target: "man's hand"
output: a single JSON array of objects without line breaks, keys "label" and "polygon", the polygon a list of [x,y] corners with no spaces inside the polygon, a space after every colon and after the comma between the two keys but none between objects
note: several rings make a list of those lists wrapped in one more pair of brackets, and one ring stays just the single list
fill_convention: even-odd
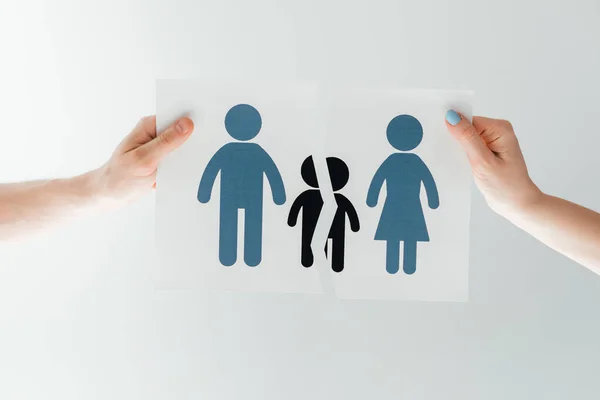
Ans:
[{"label": "man's hand", "polygon": [[9,239],[40,230],[79,216],[90,213],[99,208],[113,207],[140,196],[155,186],[156,172],[157,166],[161,159],[184,143],[193,131],[193,122],[188,118],[182,118],[157,136],[155,125],[157,120],[153,117],[144,117],[117,148],[107,163],[98,169],[72,178],[8,184],[0,184],[0,240]]},{"label": "man's hand", "polygon": [[190,136],[194,128],[192,120],[188,118],[181,118],[157,136],[155,116],[149,116],[141,119],[131,133],[120,143],[107,163],[92,173],[93,186],[102,199],[118,203],[130,201],[139,197],[156,185],[156,172],[159,162],[168,154],[183,144]]}]

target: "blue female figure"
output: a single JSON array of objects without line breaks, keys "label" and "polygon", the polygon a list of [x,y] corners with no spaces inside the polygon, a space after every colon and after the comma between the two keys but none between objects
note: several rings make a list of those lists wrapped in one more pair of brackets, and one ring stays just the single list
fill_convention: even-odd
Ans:
[{"label": "blue female figure", "polygon": [[399,271],[399,262],[400,242],[404,242],[403,269],[406,274],[413,274],[416,270],[416,258],[417,242],[429,242],[429,236],[420,199],[421,182],[425,188],[430,208],[435,209],[439,207],[439,196],[435,182],[428,168],[418,155],[407,152],[417,147],[421,142],[423,135],[423,128],[417,119],[409,115],[399,115],[392,119],[387,127],[387,140],[393,147],[401,152],[390,155],[377,170],[370,185],[367,197],[367,205],[374,208],[377,204],[380,191],[385,181],[387,194],[375,236],[375,240],[383,240],[387,242],[386,263],[386,271],[392,275]]}]

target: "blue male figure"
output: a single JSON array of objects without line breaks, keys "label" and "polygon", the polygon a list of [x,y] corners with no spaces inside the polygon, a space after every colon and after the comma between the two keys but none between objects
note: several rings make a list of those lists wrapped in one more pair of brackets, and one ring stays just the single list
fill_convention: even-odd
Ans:
[{"label": "blue male figure", "polygon": [[245,213],[244,252],[244,260],[247,265],[253,267],[260,264],[262,257],[263,184],[265,174],[270,184],[274,203],[280,205],[285,204],[286,198],[284,186],[280,173],[272,159],[262,147],[255,143],[244,143],[256,136],[261,129],[262,121],[259,113],[252,105],[240,104],[230,108],[225,118],[225,127],[230,136],[238,141],[229,143],[220,148],[210,160],[203,174],[199,185],[197,198],[202,204],[209,201],[214,183],[219,172],[221,173],[219,246],[219,258],[222,265],[231,266],[237,261],[238,210],[243,209]]}]

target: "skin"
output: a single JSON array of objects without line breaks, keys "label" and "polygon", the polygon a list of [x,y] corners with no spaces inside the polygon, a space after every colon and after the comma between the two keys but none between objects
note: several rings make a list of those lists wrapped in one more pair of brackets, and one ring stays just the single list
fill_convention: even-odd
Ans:
[{"label": "skin", "polygon": [[600,274],[600,214],[571,202],[543,193],[530,178],[525,161],[512,125],[507,121],[474,116],[472,124],[461,115],[461,120],[454,125],[446,122],[448,130],[462,146],[468,157],[476,184],[491,208],[514,224],[550,247],[597,273]]},{"label": "skin", "polygon": [[[447,128],[464,149],[469,160],[476,184],[493,210],[552,248],[600,274],[600,214],[565,200],[543,193],[532,181],[512,125],[507,121],[474,116],[472,124],[463,117],[455,126],[447,122]],[[141,120],[133,130],[116,149],[107,163],[98,169],[73,178],[23,183],[0,185],[0,239],[8,239],[45,228],[64,220],[100,209],[113,208],[136,198],[151,190],[155,186],[156,168],[162,158],[185,142],[193,130],[193,122],[187,118],[182,118],[157,137],[155,117],[148,117]]]},{"label": "skin", "polygon": [[100,168],[72,178],[0,185],[0,240],[14,239],[22,235],[50,227],[62,221],[100,210],[114,208],[136,199],[155,187],[157,166],[161,159],[184,143],[194,130],[193,122],[188,118],[182,118],[157,136],[155,116],[142,118],[132,131],[117,147],[108,161]]}]

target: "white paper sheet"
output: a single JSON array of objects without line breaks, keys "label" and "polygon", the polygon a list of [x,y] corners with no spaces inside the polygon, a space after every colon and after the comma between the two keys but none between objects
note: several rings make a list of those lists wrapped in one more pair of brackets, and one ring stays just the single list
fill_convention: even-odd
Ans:
[{"label": "white paper sheet", "polygon": [[[465,156],[444,127],[444,113],[451,108],[471,117],[471,92],[328,89],[302,86],[256,87],[237,85],[204,84],[192,81],[162,80],[157,82],[157,125],[159,131],[184,114],[194,119],[196,129],[189,141],[161,163],[157,179],[157,247],[161,260],[158,278],[159,286],[172,288],[193,287],[222,290],[317,293],[334,291],[338,297],[446,301],[465,301],[468,297],[468,261],[470,194],[470,171]],[[386,167],[376,207],[367,207],[367,193],[377,170],[388,157],[396,153],[413,153],[411,160],[419,159],[397,174]],[[396,116],[395,135],[404,137],[406,129],[422,128],[422,141],[411,151],[393,149],[387,139],[388,125]],[[416,251],[416,258],[406,263],[416,265],[416,270],[403,271],[404,247],[407,240]],[[397,243],[398,267],[397,273],[386,259],[386,245]],[[261,230],[256,225],[259,218],[253,218],[260,202],[260,181],[264,186],[262,192],[262,243],[256,239]],[[439,207],[431,210],[428,195],[433,191],[431,180],[439,194]],[[384,226],[375,238],[384,204],[386,208]],[[394,156],[394,171],[409,158]],[[387,184],[395,188],[396,197],[387,199]],[[425,170],[417,165],[426,165],[433,179],[424,178]],[[246,239],[246,213],[250,214],[249,235]],[[281,181],[285,190],[285,203],[281,204]],[[273,164],[281,177],[279,185]],[[238,216],[236,229],[233,214]]]}]

